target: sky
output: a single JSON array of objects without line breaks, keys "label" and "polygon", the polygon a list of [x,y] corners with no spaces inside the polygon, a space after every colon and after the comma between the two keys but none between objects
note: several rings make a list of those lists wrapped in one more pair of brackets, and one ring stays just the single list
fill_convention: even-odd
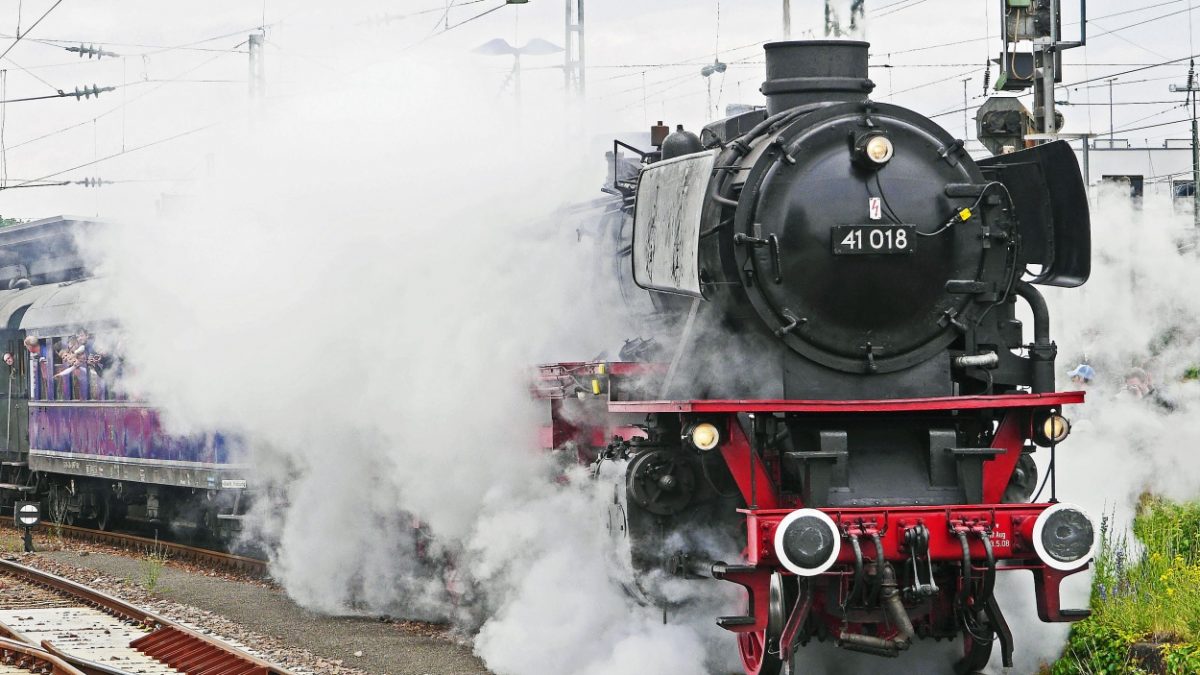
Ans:
[{"label": "sky", "polygon": [[[471,50],[496,37],[520,46],[535,37],[560,46],[564,43],[564,1],[538,0],[506,7],[501,0],[447,0],[348,0],[344,2],[214,0],[204,3],[165,3],[146,0],[10,0],[0,5],[0,40],[2,80],[0,179],[6,186],[34,179],[77,181],[93,178],[118,182],[97,188],[77,185],[0,190],[0,216],[32,219],[63,213],[104,217],[153,213],[165,196],[188,195],[195,182],[214,171],[211,136],[232,125],[254,124],[248,86],[247,36],[265,26],[265,106],[299,96],[339,96],[340,87],[371,87],[381,73],[423,61],[465,64],[492,75],[498,102],[512,98],[511,57],[476,54]],[[587,92],[574,132],[596,135],[642,130],[657,120],[696,128],[714,116],[708,105],[710,84],[714,110],[733,102],[761,103],[762,43],[783,38],[782,0],[590,0],[586,6]],[[1108,77],[1123,72],[1113,83],[1112,125],[1136,146],[1189,137],[1181,95],[1167,91],[1170,83],[1186,83],[1187,61],[1125,74],[1131,70],[1194,54],[1191,0],[1150,0],[1139,7],[1114,0],[1091,0],[1088,47],[1067,52],[1064,85],[1056,97],[1066,101],[1067,132],[1110,132]],[[877,84],[874,97],[930,114],[956,136],[964,135],[963,89],[972,108],[984,102],[984,63],[999,52],[999,3],[980,0],[868,0],[864,38],[872,43],[871,76]],[[522,89],[543,95],[564,90],[561,53],[523,58]],[[792,0],[792,38],[823,37],[822,0]],[[94,98],[14,101],[92,85],[117,87]],[[120,56],[89,60],[64,48],[94,44]],[[1078,6],[1064,1],[1065,38],[1077,35]],[[730,66],[724,74],[705,79],[699,69],[717,57]],[[523,123],[537,123],[559,111],[522,109]],[[313,167],[314,184],[319,185],[322,167]],[[1120,129],[1176,122],[1127,132]],[[437,101],[413,101],[414,105],[437,106]]]}]

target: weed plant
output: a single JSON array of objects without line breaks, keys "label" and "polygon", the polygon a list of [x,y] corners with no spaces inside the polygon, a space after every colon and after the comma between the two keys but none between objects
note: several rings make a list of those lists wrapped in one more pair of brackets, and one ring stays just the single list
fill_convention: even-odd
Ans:
[{"label": "weed plant", "polygon": [[1132,526],[1133,540],[1113,527],[1111,517],[1104,517],[1091,596],[1092,617],[1073,626],[1064,656],[1049,669],[1053,675],[1160,672],[1175,673],[1200,673],[1200,503],[1175,503],[1144,495]]},{"label": "weed plant", "polygon": [[154,545],[144,550],[141,561],[141,569],[142,573],[141,584],[148,593],[154,593],[158,590],[161,590],[160,583],[161,576],[169,557],[168,551],[156,541]]}]

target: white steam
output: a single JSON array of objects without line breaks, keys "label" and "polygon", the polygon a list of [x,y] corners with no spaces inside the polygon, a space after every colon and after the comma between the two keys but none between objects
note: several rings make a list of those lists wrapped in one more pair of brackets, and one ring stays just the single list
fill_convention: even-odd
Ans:
[{"label": "white steam", "polygon": [[[1052,335],[1059,346],[1058,389],[1075,389],[1066,373],[1082,362],[1095,367],[1096,381],[1087,388],[1087,402],[1066,412],[1075,422],[1072,436],[1057,450],[1057,499],[1081,505],[1098,521],[1107,514],[1119,529],[1131,523],[1137,499],[1145,491],[1183,500],[1200,497],[1200,470],[1192,458],[1200,438],[1200,420],[1194,412],[1200,397],[1198,382],[1182,380],[1188,369],[1200,363],[1200,298],[1194,291],[1200,279],[1191,214],[1177,213],[1169,200],[1148,200],[1135,206],[1125,190],[1101,189],[1093,194],[1092,215],[1093,241],[1092,276],[1085,286],[1075,289],[1045,289],[1052,316]],[[1024,572],[1003,575],[1004,606],[1016,637],[1016,672],[1032,672],[1058,657],[1070,626],[1041,623],[1036,617],[1030,576]],[[1149,398],[1139,398],[1125,389],[1125,374],[1133,368],[1145,368],[1173,411]],[[1090,574],[1079,574],[1064,582],[1063,607],[1079,608],[1088,606]],[[1049,460],[1049,452],[1041,449],[1036,456],[1043,477]],[[1050,486],[1046,487],[1041,500],[1049,498]],[[991,662],[998,669],[998,655]]]},{"label": "white steam", "polygon": [[[600,155],[561,141],[566,127],[543,113],[557,106],[527,98],[522,116],[466,72],[412,62],[336,84],[337,96],[311,95],[273,103],[247,134],[228,133],[213,143],[219,172],[191,201],[156,220],[115,225],[90,244],[106,286],[98,308],[122,319],[130,387],[162,407],[173,431],[225,429],[241,438],[246,459],[275,498],[258,503],[255,531],[277,544],[274,571],[299,603],[326,611],[360,610],[479,621],[475,649],[494,672],[508,674],[671,672],[727,672],[735,641],[712,625],[715,608],[697,620],[663,625],[660,610],[638,606],[614,580],[602,521],[605,497],[579,476],[564,486],[552,481],[551,461],[534,450],[547,406],[529,400],[529,366],[540,361],[589,358],[638,333],[621,325],[620,303],[592,271],[610,269],[556,209],[593,196],[604,175]],[[1189,453],[1200,439],[1200,424],[1189,414],[1200,388],[1174,380],[1200,353],[1200,264],[1176,247],[1185,221],[1150,204],[1138,212],[1105,201],[1095,212],[1095,274],[1085,289],[1049,293],[1062,374],[1082,358],[1097,367],[1101,380],[1072,439],[1059,450],[1059,496],[1098,512],[1127,507],[1142,489],[1194,497],[1198,482]],[[411,517],[415,515],[456,559],[455,574],[475,581],[484,617],[462,611],[464,581],[448,595],[438,549],[418,559]],[[1140,400],[1113,398],[1127,366],[1148,367],[1181,407],[1169,418]],[[1021,665],[1053,657],[1062,641],[1036,641],[1049,633],[1042,625],[1014,617]],[[1032,598],[1032,583],[1021,579],[1007,599],[1018,598]]]},{"label": "white steam", "polygon": [[[496,673],[705,672],[709,637],[719,629],[664,626],[660,610],[638,606],[609,574],[602,500],[584,479],[556,485],[550,460],[537,450],[537,426],[548,421],[548,403],[530,400],[531,365],[550,359],[589,358],[629,337],[611,309],[621,307],[592,272],[611,268],[556,210],[564,204],[594,198],[604,175],[603,159],[562,143],[559,123],[520,124],[509,104],[463,71],[414,63],[361,77],[370,86],[341,86],[337,96],[312,96],[276,104],[245,134],[222,139],[216,146],[218,173],[193,201],[155,221],[116,224],[87,247],[96,254],[106,293],[94,301],[122,321],[129,387],[162,407],[172,431],[222,429],[238,436],[258,485],[271,491],[254,510],[255,532],[277,544],[273,570],[296,601],[330,613],[354,610],[479,622],[477,652]],[[432,548],[418,557],[413,516],[436,538]],[[443,546],[455,559],[452,573],[442,568]],[[553,107],[526,97],[526,111]]]}]

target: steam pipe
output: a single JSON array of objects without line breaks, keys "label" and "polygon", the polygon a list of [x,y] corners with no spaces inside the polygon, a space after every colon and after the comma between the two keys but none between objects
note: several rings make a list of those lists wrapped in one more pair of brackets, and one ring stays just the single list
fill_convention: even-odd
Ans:
[{"label": "steam pipe", "polygon": [[750,151],[753,140],[775,126],[788,123],[800,115],[808,113],[820,106],[805,106],[797,108],[790,109],[772,114],[754,127],[750,131],[734,140],[727,147],[728,156],[722,156],[720,170],[723,176],[717,182],[712,198],[719,203],[728,206],[737,207],[737,201],[726,196],[728,178],[744,167],[740,167],[739,163]]},{"label": "steam pipe", "polygon": [[694,558],[685,554],[679,554],[670,561],[669,567],[680,576],[688,575],[705,578],[720,579],[727,567],[726,563],[707,559]]},{"label": "steam pipe", "polygon": [[1034,286],[1024,281],[1017,281],[1015,290],[1028,304],[1034,316],[1034,335],[1035,345],[1050,345],[1049,314],[1048,306],[1044,298]]},{"label": "steam pipe", "polygon": [[839,636],[838,645],[850,650],[885,656],[898,656],[899,652],[908,649],[915,636],[915,632],[902,601],[894,569],[890,564],[884,564],[881,571],[882,579],[881,606],[890,622],[897,630],[897,636],[889,639],[842,631]]},{"label": "steam pipe", "polygon": [[956,367],[963,368],[969,368],[974,367],[992,369],[999,367],[999,356],[994,352],[987,352],[981,354],[956,357],[953,362]]},{"label": "steam pipe", "polygon": [[1056,346],[1050,339],[1050,322],[1048,306],[1043,296],[1034,286],[1024,281],[1016,281],[1015,290],[1028,304],[1034,316],[1034,342],[1029,348],[1032,371],[1032,393],[1043,393],[1052,392],[1055,387],[1054,364],[1057,352]]}]

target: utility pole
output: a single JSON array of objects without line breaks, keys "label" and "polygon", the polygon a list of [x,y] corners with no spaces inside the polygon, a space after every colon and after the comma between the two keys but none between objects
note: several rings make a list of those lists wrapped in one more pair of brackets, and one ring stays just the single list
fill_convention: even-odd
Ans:
[{"label": "utility pole", "polygon": [[565,0],[564,65],[564,86],[568,95],[573,91],[581,102],[585,96],[585,78],[586,74],[585,49],[584,14],[584,0]]},{"label": "utility pole", "polygon": [[782,17],[783,21],[783,37],[786,41],[791,39],[791,0],[782,0],[783,9],[783,13]]},{"label": "utility pole", "polygon": [[1112,82],[1117,79],[1114,77],[1110,77],[1109,80],[1109,150],[1111,150],[1115,140],[1114,136],[1116,132],[1117,126],[1112,119]]},{"label": "utility pole", "polygon": [[1049,40],[1042,43],[1041,56],[1041,81],[1037,84],[1041,87],[1042,109],[1042,133],[1047,134],[1053,134],[1057,132],[1054,89],[1056,78],[1055,72],[1059,22],[1059,0],[1051,0]]},{"label": "utility pole", "polygon": [[1200,135],[1198,135],[1197,118],[1197,100],[1196,93],[1197,89],[1195,75],[1195,64],[1194,59],[1190,63],[1188,81],[1189,95],[1191,99],[1192,109],[1191,129],[1192,135],[1193,181],[1193,218],[1194,226],[1200,226]]},{"label": "utility pole", "polygon": [[249,95],[252,102],[257,104],[265,95],[265,72],[263,56],[263,44],[266,35],[262,32],[250,34],[248,41],[249,65]]},{"label": "utility pole", "polygon": [[968,83],[974,78],[966,78],[962,80],[963,86],[963,101],[964,131],[963,140],[965,144],[970,136],[969,125],[969,112],[968,110],[969,104]]},{"label": "utility pole", "polygon": [[1200,83],[1196,79],[1195,63],[1194,58],[1190,64],[1186,88],[1171,84],[1169,88],[1172,92],[1182,91],[1187,92],[1192,109],[1191,127],[1192,141],[1192,172],[1193,222],[1195,227],[1200,227],[1200,132],[1198,132],[1197,111],[1197,93],[1200,89]]}]

